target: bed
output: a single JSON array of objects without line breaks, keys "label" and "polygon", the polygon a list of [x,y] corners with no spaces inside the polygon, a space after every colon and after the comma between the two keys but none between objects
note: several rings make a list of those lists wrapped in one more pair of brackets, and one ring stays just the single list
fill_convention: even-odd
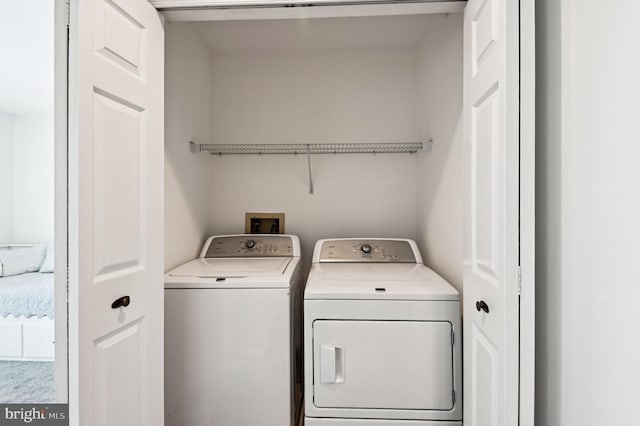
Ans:
[{"label": "bed", "polygon": [[[0,276],[0,360],[42,361],[54,359],[54,318],[55,314],[54,305],[54,273],[44,272],[34,271],[34,267],[26,267],[27,272],[22,273],[18,270],[7,271],[7,262],[5,261],[5,274],[12,274],[7,276]],[[2,253],[6,254],[6,250],[14,250],[35,246],[6,246],[0,246],[0,264],[3,260]],[[44,248],[42,248],[42,257],[44,257]],[[44,263],[41,257],[40,264]]]}]

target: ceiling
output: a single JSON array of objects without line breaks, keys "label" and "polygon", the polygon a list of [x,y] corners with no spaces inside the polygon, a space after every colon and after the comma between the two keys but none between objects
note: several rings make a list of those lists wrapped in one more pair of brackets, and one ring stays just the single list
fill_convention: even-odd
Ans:
[{"label": "ceiling", "polygon": [[54,63],[54,0],[0,0],[0,111],[15,114],[27,114],[53,111]]},{"label": "ceiling", "polygon": [[390,16],[281,20],[222,21],[208,22],[198,22],[189,24],[212,52],[259,52],[323,49],[384,48],[395,47],[416,47],[431,20],[438,19],[438,15],[408,15],[406,16]]}]

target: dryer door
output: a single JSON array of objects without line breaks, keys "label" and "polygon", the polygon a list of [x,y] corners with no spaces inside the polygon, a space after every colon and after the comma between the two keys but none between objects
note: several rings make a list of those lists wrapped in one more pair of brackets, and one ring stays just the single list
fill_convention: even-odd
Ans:
[{"label": "dryer door", "polygon": [[314,358],[314,406],[324,408],[396,409],[439,410],[448,411],[454,407],[453,386],[453,352],[451,323],[442,321],[345,321],[317,320],[313,324]]}]

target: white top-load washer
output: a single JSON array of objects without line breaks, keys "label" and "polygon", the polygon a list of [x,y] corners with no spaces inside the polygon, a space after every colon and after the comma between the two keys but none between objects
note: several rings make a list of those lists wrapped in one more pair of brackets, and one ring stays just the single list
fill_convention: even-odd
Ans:
[{"label": "white top-load washer", "polygon": [[456,289],[423,264],[415,242],[405,239],[379,239],[359,238],[322,240],[316,243],[304,298],[305,406],[305,426],[348,426],[355,425],[404,426],[462,426],[461,321],[459,295]]},{"label": "white top-load washer", "polygon": [[165,277],[165,425],[173,426],[294,426],[302,402],[302,320],[301,316],[303,284],[300,263],[300,247],[298,237],[291,235],[228,235],[208,237],[199,258],[171,270]]}]

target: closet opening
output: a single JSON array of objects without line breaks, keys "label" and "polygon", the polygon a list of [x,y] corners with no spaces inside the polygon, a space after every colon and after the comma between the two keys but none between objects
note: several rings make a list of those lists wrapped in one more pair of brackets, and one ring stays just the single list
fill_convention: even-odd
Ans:
[{"label": "closet opening", "polygon": [[[366,236],[411,238],[417,241],[426,264],[462,291],[462,157],[461,150],[463,41],[461,12],[411,15],[175,22],[166,22],[165,69],[166,240],[165,270],[196,256],[205,235],[243,233],[245,212],[257,211],[286,212],[288,232],[300,236],[304,261],[308,268],[314,242],[322,238]],[[205,152],[191,153],[189,143],[236,146],[259,145],[333,144],[343,147],[349,144],[389,144],[432,141],[431,150],[419,149],[412,153],[314,153],[310,163],[305,152],[277,155],[210,155]],[[313,179],[313,194],[309,194],[310,172]]]}]

